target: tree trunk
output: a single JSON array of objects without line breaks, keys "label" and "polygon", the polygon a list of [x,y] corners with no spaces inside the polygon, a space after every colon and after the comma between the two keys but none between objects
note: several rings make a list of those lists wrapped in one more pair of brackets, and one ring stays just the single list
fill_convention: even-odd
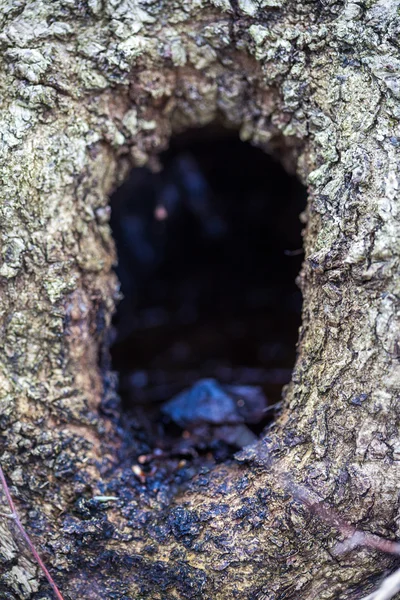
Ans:
[{"label": "tree trunk", "polygon": [[[231,599],[359,599],[375,588],[384,571],[394,565],[389,557],[360,547],[336,557],[332,552],[342,534],[311,512],[293,491],[295,482],[358,528],[392,539],[397,535],[400,448],[398,398],[399,390],[399,277],[400,233],[398,201],[399,108],[398,3],[394,0],[300,3],[296,0],[98,1],[37,1],[3,5],[0,41],[2,50],[1,175],[1,394],[1,461],[19,514],[66,599]],[[299,278],[304,300],[297,361],[278,422],[257,445],[244,449],[235,462],[219,466],[180,489],[147,490],[132,473],[124,432],[118,425],[118,416],[103,409],[115,395],[115,382],[107,361],[108,330],[117,295],[117,282],[112,270],[115,252],[108,222],[108,195],[124,179],[130,167],[152,161],[173,133],[217,119],[251,142],[276,155],[308,185],[304,264]],[[51,599],[50,589],[9,521],[0,518],[1,599]],[[95,502],[95,496],[114,496],[117,501]]]}]

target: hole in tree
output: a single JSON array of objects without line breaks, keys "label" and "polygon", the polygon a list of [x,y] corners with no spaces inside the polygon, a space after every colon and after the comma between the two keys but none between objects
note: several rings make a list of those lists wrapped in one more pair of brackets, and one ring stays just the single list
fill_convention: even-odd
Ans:
[{"label": "hole in tree", "polygon": [[123,295],[114,320],[114,342],[111,350],[113,367],[119,374],[119,390],[134,445],[132,451],[144,468],[150,469],[157,456],[179,465],[226,460],[240,447],[255,440],[271,422],[279,407],[283,386],[289,382],[294,363],[301,310],[301,295],[295,281],[302,262],[300,212],[305,208],[306,192],[296,178],[286,173],[282,166],[264,152],[240,141],[236,134],[212,127],[188,132],[173,139],[168,150],[160,156],[161,170],[155,174],[146,168],[136,168],[111,198],[112,215],[111,224],[119,258],[117,270]]}]

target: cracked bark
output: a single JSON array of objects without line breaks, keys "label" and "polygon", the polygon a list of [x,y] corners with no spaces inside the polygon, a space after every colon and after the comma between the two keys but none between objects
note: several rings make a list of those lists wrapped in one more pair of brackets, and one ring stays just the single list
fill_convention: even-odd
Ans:
[{"label": "cracked bark", "polygon": [[[340,537],[339,533],[313,516],[285,488],[275,473],[287,474],[360,528],[393,539],[398,536],[399,426],[399,241],[398,176],[400,96],[398,37],[400,26],[397,1],[299,3],[291,0],[167,2],[144,0],[35,2],[2,5],[0,38],[2,102],[0,122],[1,182],[1,411],[1,460],[21,517],[67,599],[211,598],[310,599],[359,598],[372,590],[393,559],[361,548],[334,559],[330,551]],[[113,377],[97,359],[107,346],[107,330],[117,293],[112,267],[114,251],[108,223],[107,197],[132,166],[152,162],[173,133],[217,120],[267,151],[276,153],[287,169],[294,169],[309,188],[304,265],[299,279],[305,299],[294,378],[285,393],[284,412],[267,437],[241,455],[240,460],[195,478],[185,489],[148,491],[135,480],[124,456],[123,433],[101,408],[113,395]],[[45,582],[6,520],[0,520],[0,597],[7,599],[51,598]],[[99,494],[118,496],[119,500],[100,507],[90,499]]]}]

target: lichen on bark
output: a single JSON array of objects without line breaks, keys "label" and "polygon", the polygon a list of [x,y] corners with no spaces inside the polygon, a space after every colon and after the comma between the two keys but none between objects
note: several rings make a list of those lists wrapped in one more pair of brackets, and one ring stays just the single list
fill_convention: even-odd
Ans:
[{"label": "lichen on bark", "polygon": [[[300,3],[290,0],[197,0],[193,2],[150,0],[35,1],[2,4],[0,37],[2,104],[0,121],[1,201],[1,460],[22,518],[67,598],[224,598],[307,599],[362,598],[391,563],[389,559],[361,548],[333,559],[331,552],[339,533],[309,514],[273,473],[287,473],[357,526],[390,538],[398,535],[399,427],[398,407],[399,261],[398,157],[399,153],[398,3],[394,1]],[[144,490],[126,462],[120,461],[121,433],[101,407],[114,393],[113,377],[97,358],[108,343],[107,331],[118,294],[112,266],[116,256],[108,224],[108,195],[124,179],[131,165],[151,164],[173,133],[215,121],[238,130],[241,137],[275,154],[309,186],[304,265],[300,276],[304,305],[297,360],[280,419],[259,444],[243,452],[236,462],[199,476],[184,490]],[[39,573],[7,522],[0,520],[1,598],[50,598]],[[97,495],[117,496],[119,501],[96,503]]]}]

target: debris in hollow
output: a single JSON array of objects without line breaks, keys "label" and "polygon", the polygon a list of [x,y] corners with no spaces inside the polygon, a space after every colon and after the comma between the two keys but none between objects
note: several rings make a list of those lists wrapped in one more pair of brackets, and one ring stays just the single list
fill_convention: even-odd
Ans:
[{"label": "debris in hollow", "polygon": [[259,422],[263,419],[267,406],[267,400],[261,389],[256,386],[232,385],[220,385],[215,379],[204,379],[197,382],[189,389],[185,390],[162,406],[162,412],[167,415],[179,426],[189,430],[192,434],[202,437],[203,441],[212,439],[223,441],[231,446],[242,447],[251,443],[257,439],[255,435],[245,424],[249,423],[254,424]]}]

